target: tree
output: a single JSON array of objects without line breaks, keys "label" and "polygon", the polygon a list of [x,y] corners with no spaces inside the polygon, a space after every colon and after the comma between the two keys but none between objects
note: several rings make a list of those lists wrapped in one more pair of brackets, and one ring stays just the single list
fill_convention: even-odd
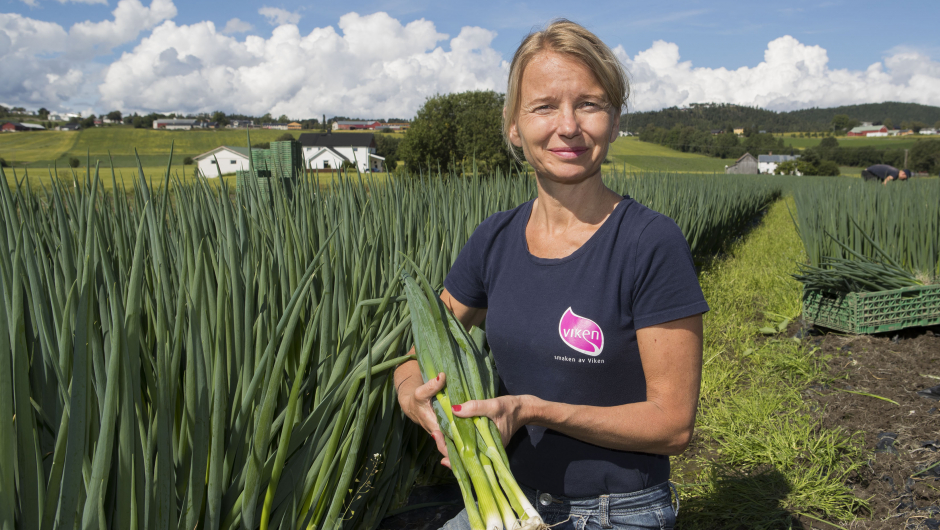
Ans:
[{"label": "tree", "polygon": [[70,157],[68,161],[68,163],[69,167],[73,168],[77,168],[80,164],[80,160],[76,157]]},{"label": "tree", "polygon": [[882,123],[886,128],[890,130],[893,129],[893,121],[889,118],[885,118]]},{"label": "tree", "polygon": [[5,159],[1,158],[0,159],[0,167],[9,167],[9,165],[7,161]]},{"label": "tree", "polygon": [[839,114],[834,116],[832,122],[832,127],[834,131],[846,131],[851,129],[859,125],[858,121],[851,118],[845,114]]},{"label": "tree", "polygon": [[289,123],[290,121],[290,119],[286,116],[288,115],[282,115],[276,120],[280,123]]},{"label": "tree", "polygon": [[124,119],[123,118],[122,112],[118,110],[116,110],[109,112],[105,117],[113,122],[120,122]]},{"label": "tree", "polygon": [[376,145],[376,154],[384,158],[386,170],[390,172],[395,170],[397,166],[398,156],[398,152],[402,139],[392,136],[383,134],[375,135]]},{"label": "tree", "polygon": [[231,124],[227,116],[224,112],[220,111],[214,111],[211,116],[211,121],[216,122],[217,126],[221,127]]},{"label": "tree", "polygon": [[47,119],[50,113],[46,108],[42,107],[37,112],[38,115],[40,119],[45,120]]},{"label": "tree", "polygon": [[88,117],[82,120],[81,123],[82,128],[85,129],[91,128],[95,126],[95,120],[96,118],[94,114],[93,114]]},{"label": "tree", "polygon": [[940,140],[931,139],[918,141],[910,150],[910,168],[916,171],[936,174],[940,169]]},{"label": "tree", "polygon": [[396,153],[410,171],[436,171],[438,167],[458,171],[462,168],[470,169],[470,165],[475,161],[479,169],[485,172],[499,167],[508,168],[510,161],[501,131],[504,96],[492,91],[472,91],[460,93],[441,95],[428,98],[417,114]]},{"label": "tree", "polygon": [[819,148],[825,150],[837,148],[840,146],[837,139],[833,137],[826,137],[819,143]]}]

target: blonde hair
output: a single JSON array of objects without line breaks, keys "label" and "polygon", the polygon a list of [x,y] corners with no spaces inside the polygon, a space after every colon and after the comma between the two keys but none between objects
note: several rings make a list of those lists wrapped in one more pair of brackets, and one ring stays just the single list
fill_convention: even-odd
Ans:
[{"label": "blonde hair", "polygon": [[615,110],[618,114],[622,112],[629,96],[629,85],[625,70],[610,48],[591,32],[580,25],[565,19],[555,19],[543,30],[533,32],[526,36],[514,54],[510,69],[502,125],[504,139],[510,151],[516,159],[520,160],[517,150],[510,140],[509,135],[511,124],[516,120],[521,104],[521,84],[524,71],[528,65],[538,54],[548,51],[571,57],[583,63],[593,74],[603,89],[610,109]]}]

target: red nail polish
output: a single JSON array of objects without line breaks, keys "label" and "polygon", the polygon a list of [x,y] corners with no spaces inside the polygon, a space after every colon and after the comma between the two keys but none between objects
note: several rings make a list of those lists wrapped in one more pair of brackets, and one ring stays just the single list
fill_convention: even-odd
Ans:
[{"label": "red nail polish", "polygon": [[453,411],[458,412],[461,410],[461,405],[453,405],[452,408]]},{"label": "red nail polish", "polygon": [[437,378],[436,376],[436,380],[438,380],[439,382],[440,378],[440,374],[438,374]]}]

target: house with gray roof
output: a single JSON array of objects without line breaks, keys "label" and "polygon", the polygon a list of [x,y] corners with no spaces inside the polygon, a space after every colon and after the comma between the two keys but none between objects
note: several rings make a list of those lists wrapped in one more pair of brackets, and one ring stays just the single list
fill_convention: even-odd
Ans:
[{"label": "house with gray roof", "polygon": [[373,133],[305,133],[300,135],[299,140],[301,144],[306,168],[319,170],[340,168],[345,161],[354,164],[360,172],[380,172],[385,171],[384,158],[376,154],[376,143]]}]

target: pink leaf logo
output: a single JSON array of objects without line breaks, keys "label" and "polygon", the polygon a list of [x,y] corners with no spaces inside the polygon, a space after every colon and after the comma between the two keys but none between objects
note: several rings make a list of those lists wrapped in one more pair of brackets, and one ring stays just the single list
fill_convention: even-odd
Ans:
[{"label": "pink leaf logo", "polygon": [[602,329],[592,320],[575,314],[569,306],[559,321],[559,334],[562,340],[571,348],[581,353],[592,356],[597,356],[603,351],[604,338]]}]

